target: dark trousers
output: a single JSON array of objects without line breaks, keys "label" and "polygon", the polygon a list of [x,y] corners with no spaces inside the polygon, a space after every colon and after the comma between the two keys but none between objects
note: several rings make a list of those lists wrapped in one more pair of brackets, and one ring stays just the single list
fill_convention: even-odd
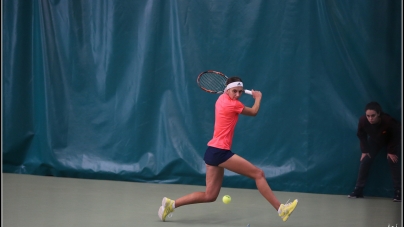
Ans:
[{"label": "dark trousers", "polygon": [[[364,188],[369,175],[369,171],[376,156],[382,148],[382,147],[373,141],[372,140],[368,140],[370,151],[369,156],[365,156],[362,160],[359,169],[358,179],[356,181],[356,187],[359,188]],[[389,157],[387,160],[388,164],[389,164],[391,175],[393,178],[393,184],[394,190],[401,190],[401,167],[400,163],[401,147],[397,146],[395,150],[396,150],[396,154],[399,158],[399,161],[397,163],[393,163]]]},{"label": "dark trousers", "polygon": [[[369,171],[374,160],[376,156],[382,148],[382,147],[371,140],[369,140],[370,154],[369,152],[370,158],[369,156],[365,156],[362,160],[360,164],[359,172],[356,185],[357,188],[364,188],[367,180],[368,179]],[[393,181],[393,186],[395,190],[401,190],[401,147],[397,146],[395,150],[396,150],[396,154],[399,158],[398,162],[394,163],[388,158],[388,162],[390,169]]]}]

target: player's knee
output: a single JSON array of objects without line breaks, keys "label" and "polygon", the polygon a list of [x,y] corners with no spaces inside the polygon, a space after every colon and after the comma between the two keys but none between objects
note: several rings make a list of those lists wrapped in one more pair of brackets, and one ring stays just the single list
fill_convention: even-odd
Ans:
[{"label": "player's knee", "polygon": [[208,202],[215,202],[216,201],[218,196],[216,195],[206,195],[205,197],[205,201]]},{"label": "player's knee", "polygon": [[265,178],[265,174],[263,170],[258,168],[257,167],[255,174],[254,175],[255,177],[253,178],[258,179]]},{"label": "player's knee", "polygon": [[361,163],[366,164],[371,164],[373,160],[372,159],[371,157],[365,156],[361,161]]},{"label": "player's knee", "polygon": [[398,166],[401,164],[398,162],[392,162],[394,161],[389,158],[387,158],[387,161],[390,166]]}]

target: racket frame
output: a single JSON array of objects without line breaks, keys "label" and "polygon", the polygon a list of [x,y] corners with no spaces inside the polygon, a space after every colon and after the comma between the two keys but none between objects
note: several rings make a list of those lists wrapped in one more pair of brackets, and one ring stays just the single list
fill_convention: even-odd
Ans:
[{"label": "racket frame", "polygon": [[[225,81],[229,78],[224,74],[220,72],[213,70],[208,70],[199,74],[197,78],[197,83],[200,88],[206,92],[211,93],[217,94],[221,94],[225,91],[215,91],[207,89],[200,84],[200,78],[204,75],[202,74],[209,73],[214,73],[219,75],[226,79],[225,80]],[[244,89],[244,93],[251,95],[252,95],[252,92],[249,90]]]},{"label": "racket frame", "polygon": [[225,91],[215,91],[204,88],[206,87],[201,86],[200,82],[200,78],[206,73],[214,73],[219,75],[223,77],[224,79],[225,77],[225,81],[229,78],[224,74],[220,72],[212,70],[208,70],[206,71],[205,71],[199,74],[197,78],[197,83],[200,88],[206,92],[210,93],[221,94]]}]

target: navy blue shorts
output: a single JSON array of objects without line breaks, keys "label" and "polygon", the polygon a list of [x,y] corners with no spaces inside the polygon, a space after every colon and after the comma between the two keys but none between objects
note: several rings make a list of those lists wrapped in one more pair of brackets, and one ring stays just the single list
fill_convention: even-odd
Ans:
[{"label": "navy blue shorts", "polygon": [[226,161],[235,154],[229,150],[221,149],[213,147],[208,146],[208,147],[205,153],[204,158],[205,163],[212,166],[217,166]]}]

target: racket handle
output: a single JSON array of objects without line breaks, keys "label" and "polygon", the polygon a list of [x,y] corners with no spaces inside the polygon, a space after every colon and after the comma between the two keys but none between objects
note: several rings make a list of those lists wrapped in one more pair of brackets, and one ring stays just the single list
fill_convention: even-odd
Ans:
[{"label": "racket handle", "polygon": [[244,93],[251,95],[252,95],[252,94],[251,90],[244,90]]}]

